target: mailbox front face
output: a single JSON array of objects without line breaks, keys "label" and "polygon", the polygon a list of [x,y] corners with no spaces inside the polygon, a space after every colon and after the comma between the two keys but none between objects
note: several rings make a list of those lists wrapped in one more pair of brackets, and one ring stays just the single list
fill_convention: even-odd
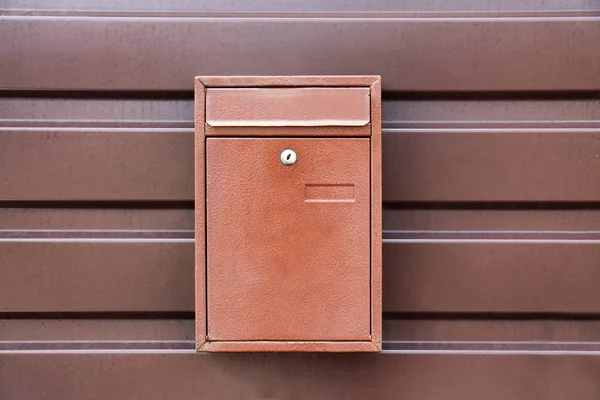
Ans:
[{"label": "mailbox front face", "polygon": [[[212,340],[283,340],[287,341],[344,340],[370,340],[370,209],[369,140],[364,138],[335,139],[309,138],[208,138],[206,142],[207,234],[207,297],[208,337]],[[288,148],[297,154],[297,161],[291,165],[282,165],[280,154]]]},{"label": "mailbox front face", "polygon": [[199,351],[379,351],[381,340],[380,178],[379,173],[380,145],[379,113],[373,118],[372,106],[379,107],[379,92],[378,79],[371,77],[304,77],[283,78],[287,84],[272,83],[279,78],[215,78],[197,78],[196,97],[196,311],[197,347]]}]

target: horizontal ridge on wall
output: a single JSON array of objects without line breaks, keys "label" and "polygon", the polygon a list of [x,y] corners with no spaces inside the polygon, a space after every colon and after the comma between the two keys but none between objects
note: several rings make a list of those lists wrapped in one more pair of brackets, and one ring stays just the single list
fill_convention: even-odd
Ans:
[{"label": "horizontal ridge on wall", "polygon": [[5,60],[0,66],[0,87],[14,89],[75,90],[192,90],[194,75],[382,75],[383,90],[399,92],[576,91],[600,90],[600,54],[596,51],[600,38],[600,15],[594,6],[572,11],[556,4],[547,11],[535,12],[538,3],[523,14],[504,13],[499,9],[476,11],[479,7],[472,2],[465,12],[437,15],[426,12],[390,15],[386,10],[378,15],[355,13],[318,15],[300,10],[301,14],[236,14],[201,16],[180,14],[163,16],[154,8],[147,12],[110,15],[94,12],[79,14],[69,11],[73,6],[50,7],[50,14],[44,16],[43,7],[35,7],[31,10],[6,10],[0,17],[0,37],[11,38],[0,42],[0,52]]}]

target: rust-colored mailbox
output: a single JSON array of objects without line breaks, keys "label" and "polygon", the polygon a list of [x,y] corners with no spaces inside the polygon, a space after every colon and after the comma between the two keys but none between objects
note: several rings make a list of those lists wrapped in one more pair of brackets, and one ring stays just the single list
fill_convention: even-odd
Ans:
[{"label": "rust-colored mailbox", "polygon": [[198,351],[380,351],[381,343],[381,162],[380,78],[368,76],[288,77],[197,77],[195,86],[196,222],[196,338]]}]

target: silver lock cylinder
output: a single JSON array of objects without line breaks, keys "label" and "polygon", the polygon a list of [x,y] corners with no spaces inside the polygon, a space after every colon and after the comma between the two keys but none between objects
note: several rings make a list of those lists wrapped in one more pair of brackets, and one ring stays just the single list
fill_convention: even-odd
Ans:
[{"label": "silver lock cylinder", "polygon": [[280,160],[282,164],[287,166],[295,164],[297,160],[297,156],[295,151],[291,149],[286,149],[282,151],[280,156]]}]

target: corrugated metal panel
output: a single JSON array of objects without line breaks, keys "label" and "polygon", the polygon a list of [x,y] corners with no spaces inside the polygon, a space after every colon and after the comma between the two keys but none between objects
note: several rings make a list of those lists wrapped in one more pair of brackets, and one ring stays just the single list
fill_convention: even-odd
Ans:
[{"label": "corrugated metal panel", "polygon": [[0,17],[0,37],[15,39],[0,41],[0,53],[4,55],[4,62],[0,64],[0,86],[16,89],[129,90],[189,90],[191,78],[198,75],[376,75],[382,75],[383,91],[531,91],[600,90],[599,55],[596,49],[600,39],[600,18],[591,15],[527,16],[500,15],[480,16],[473,14],[439,17],[426,15],[389,17],[358,15],[343,16],[279,15],[265,18],[261,15],[216,17],[210,16],[175,16],[141,18],[134,15],[99,16],[92,13],[78,15],[38,16],[33,12],[26,15]]},{"label": "corrugated metal panel", "polygon": [[[597,133],[587,131],[599,126],[596,100],[566,100],[500,100],[472,101],[389,100],[384,103],[384,119],[386,128],[384,143],[384,193],[387,206],[384,237],[385,312],[495,312],[598,313],[594,281],[600,236],[594,226],[598,213],[594,209]],[[156,99],[135,100],[9,99],[3,101],[5,129],[0,138],[5,145],[3,199],[11,207],[51,206],[51,209],[5,208],[0,213],[5,276],[0,305],[5,312],[193,311],[192,201],[193,179],[191,101]],[[465,210],[435,210],[439,208],[465,208]],[[459,133],[449,127],[461,125]]]},{"label": "corrugated metal panel", "polygon": [[[151,0],[114,1],[26,0],[0,6],[0,196],[0,398],[93,398],[104,392],[115,398],[162,397],[195,398],[427,398],[598,398],[600,300],[595,288],[600,250],[598,165],[600,161],[600,6],[592,1],[422,1],[374,2],[354,0],[276,2],[214,1],[162,2]],[[384,272],[384,353],[380,355],[193,355],[193,76],[229,74],[379,74],[383,76]]]},{"label": "corrugated metal panel", "polygon": [[[588,202],[597,200],[598,187],[596,175],[600,160],[600,103],[596,100],[577,100],[461,101],[456,105],[450,101],[384,101],[383,146],[383,201],[489,201]],[[145,201],[193,201],[193,137],[191,100],[117,100],[120,109],[106,100],[82,100],[82,104],[62,99],[2,99],[5,118],[2,122],[0,141],[4,156],[0,160],[0,174],[4,183],[0,189],[0,199],[41,201],[80,200]]]},{"label": "corrugated metal panel", "polygon": [[3,394],[10,398],[41,398],[49,394],[62,398],[93,398],[105,394],[117,399],[143,398],[152,400],[176,397],[180,399],[207,398],[270,398],[293,399],[297,398],[392,399],[486,399],[493,400],[541,398],[551,400],[561,400],[567,398],[592,399],[597,397],[600,387],[597,377],[600,372],[600,358],[583,355],[538,355],[522,354],[504,355],[482,354],[429,354],[329,355],[198,355],[188,351],[184,355],[158,351],[147,354],[77,354],[38,353],[28,354],[4,354],[0,360],[0,382]]}]

